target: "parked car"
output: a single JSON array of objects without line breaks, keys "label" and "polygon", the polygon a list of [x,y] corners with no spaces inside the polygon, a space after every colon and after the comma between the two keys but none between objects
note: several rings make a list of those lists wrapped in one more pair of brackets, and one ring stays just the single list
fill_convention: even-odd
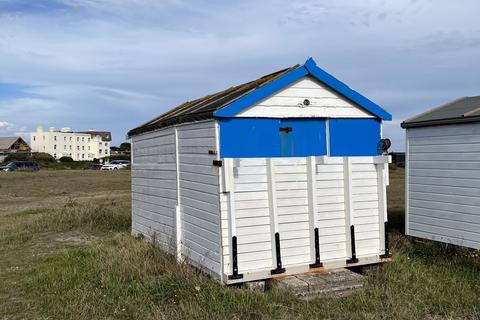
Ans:
[{"label": "parked car", "polygon": [[100,163],[90,163],[88,164],[82,169],[87,170],[102,170],[100,169],[104,166]]},{"label": "parked car", "polygon": [[32,161],[14,161],[9,163],[5,166],[0,167],[0,171],[6,172],[15,171],[38,171],[39,169],[38,164]]},{"label": "parked car", "polygon": [[123,169],[127,167],[130,163],[128,160],[114,160],[109,163],[102,166],[101,170],[114,170]]}]

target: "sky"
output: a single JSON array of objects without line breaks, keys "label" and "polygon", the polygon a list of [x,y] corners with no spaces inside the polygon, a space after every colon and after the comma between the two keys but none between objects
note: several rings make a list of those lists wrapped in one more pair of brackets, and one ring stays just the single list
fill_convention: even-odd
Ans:
[{"label": "sky", "polygon": [[112,131],[114,145],[125,141],[127,131],[181,103],[305,61],[311,55],[319,66],[393,114],[393,121],[384,124],[383,134],[392,140],[392,151],[404,150],[404,131],[399,127],[402,121],[421,112],[462,96],[480,95],[480,24],[478,17],[480,2],[472,0],[451,1],[441,0],[391,0],[336,0],[197,1],[171,0],[0,0],[0,135],[26,135],[38,127],[69,127],[78,131],[91,129]]}]

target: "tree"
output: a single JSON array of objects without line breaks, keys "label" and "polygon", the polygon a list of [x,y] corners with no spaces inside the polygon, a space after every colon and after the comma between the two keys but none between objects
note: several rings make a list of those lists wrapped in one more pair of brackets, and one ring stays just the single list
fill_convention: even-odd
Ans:
[{"label": "tree", "polygon": [[124,142],[120,144],[119,149],[122,151],[131,151],[131,144],[127,142]]}]

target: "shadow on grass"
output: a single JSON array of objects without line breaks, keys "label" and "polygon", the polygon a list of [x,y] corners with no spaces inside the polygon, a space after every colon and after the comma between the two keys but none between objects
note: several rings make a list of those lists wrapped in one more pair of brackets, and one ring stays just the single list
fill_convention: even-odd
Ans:
[{"label": "shadow on grass", "polygon": [[390,231],[394,231],[398,232],[402,234],[405,234],[405,214],[403,209],[401,208],[394,208],[388,210],[388,215],[389,225]]}]

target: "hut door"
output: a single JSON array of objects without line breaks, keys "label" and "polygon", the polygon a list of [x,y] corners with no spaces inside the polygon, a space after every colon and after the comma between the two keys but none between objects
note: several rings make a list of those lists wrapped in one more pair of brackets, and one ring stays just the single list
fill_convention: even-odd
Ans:
[{"label": "hut door", "polygon": [[316,155],[326,155],[325,122],[323,119],[291,119],[285,120],[281,119],[279,125],[280,147],[280,157],[302,157]]},{"label": "hut door", "polygon": [[287,123],[282,123],[288,121],[281,121],[279,130],[280,132],[280,156],[283,157],[293,157],[294,155],[294,146],[295,142],[294,139],[293,128]]}]

